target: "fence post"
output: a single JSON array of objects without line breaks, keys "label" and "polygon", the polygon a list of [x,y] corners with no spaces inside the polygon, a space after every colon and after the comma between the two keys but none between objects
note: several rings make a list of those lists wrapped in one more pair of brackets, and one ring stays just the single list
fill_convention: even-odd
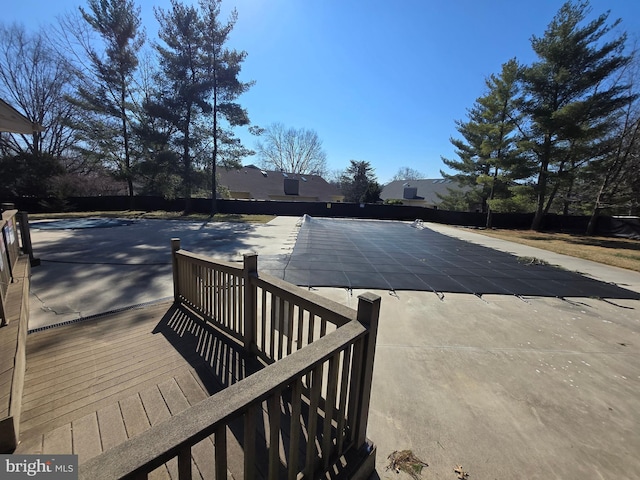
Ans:
[{"label": "fence post", "polygon": [[178,303],[179,299],[180,290],[179,285],[179,278],[178,265],[176,253],[180,248],[180,238],[172,238],[171,241],[172,265],[173,280],[174,302]]},{"label": "fence post", "polygon": [[257,349],[256,342],[257,317],[256,319],[257,303],[257,288],[251,281],[252,277],[256,276],[258,271],[257,266],[258,255],[254,253],[244,254],[243,275],[244,297],[244,335],[245,349],[250,353],[256,353]]},{"label": "fence post", "polygon": [[366,440],[366,433],[369,411],[376,341],[377,336],[380,307],[381,298],[377,295],[367,292],[358,296],[357,320],[367,328],[368,332],[365,342],[363,352],[362,370],[360,390],[360,403],[357,409],[357,420],[356,449],[365,444]]}]

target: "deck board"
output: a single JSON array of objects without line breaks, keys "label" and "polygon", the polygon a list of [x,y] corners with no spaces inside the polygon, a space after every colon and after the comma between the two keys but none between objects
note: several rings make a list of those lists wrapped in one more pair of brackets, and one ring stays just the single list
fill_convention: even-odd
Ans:
[{"label": "deck board", "polygon": [[97,416],[94,412],[72,422],[72,444],[73,452],[85,461],[102,453],[102,442],[101,442]]},{"label": "deck board", "polygon": [[[166,302],[32,333],[27,340],[27,366],[21,423],[21,442],[15,453],[77,453],[80,463],[99,454],[186,409],[259,368],[259,364],[222,335],[194,318],[191,313]],[[212,479],[214,443],[210,437],[192,448],[194,478]],[[175,459],[150,474],[149,479],[177,479],[177,463]],[[236,441],[233,450],[242,453]]]},{"label": "deck board", "polygon": [[103,451],[106,451],[127,440],[127,433],[119,403],[115,404],[112,404],[97,411],[98,422]]},{"label": "deck board", "polygon": [[125,399],[119,402],[127,436],[130,438],[135,436],[149,429],[151,426],[149,422],[143,405],[140,396],[136,394]]}]

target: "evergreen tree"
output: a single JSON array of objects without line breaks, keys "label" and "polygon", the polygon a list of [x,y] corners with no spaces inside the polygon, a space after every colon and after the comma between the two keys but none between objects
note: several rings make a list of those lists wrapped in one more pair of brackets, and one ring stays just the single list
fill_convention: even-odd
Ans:
[{"label": "evergreen tree", "polygon": [[587,161],[599,157],[604,152],[600,142],[611,126],[611,115],[629,100],[624,85],[610,83],[613,76],[630,61],[623,52],[627,35],[614,36],[609,40],[613,29],[619,24],[619,20],[608,25],[608,13],[599,16],[591,22],[584,24],[585,19],[590,10],[588,2],[567,2],[561,8],[547,28],[542,37],[533,36],[530,43],[539,60],[524,70],[523,81],[524,100],[522,110],[527,122],[520,127],[524,137],[522,147],[532,152],[537,163],[536,186],[536,208],[532,229],[540,230],[544,216],[548,211],[560,188],[571,189],[574,172]]},{"label": "evergreen tree", "polygon": [[350,165],[341,176],[341,186],[346,202],[369,203],[374,203],[378,201],[381,190],[381,186],[378,183],[372,166],[366,161],[359,161],[351,160]]},{"label": "evergreen tree", "polygon": [[[487,227],[491,227],[491,211],[501,203],[497,200],[508,199],[512,194],[511,187],[515,181],[526,178],[530,175],[529,164],[524,156],[519,154],[516,144],[514,133],[518,119],[518,84],[520,68],[516,60],[513,59],[503,65],[500,75],[491,75],[486,81],[487,93],[478,98],[468,113],[466,122],[456,121],[457,129],[464,139],[450,139],[460,160],[441,159],[448,167],[458,172],[454,174],[440,173],[446,178],[454,180],[459,184],[473,187],[465,194],[468,205],[480,204],[483,212],[487,214]],[[459,204],[459,197],[455,202]]]},{"label": "evergreen tree", "polygon": [[184,190],[186,201],[185,210],[189,211],[194,183],[205,166],[210,168],[209,182],[211,186],[212,214],[216,209],[216,165],[221,164],[228,166],[240,166],[240,157],[252,153],[244,148],[233,133],[232,127],[249,124],[248,114],[235,100],[253,84],[243,83],[238,78],[246,52],[226,49],[225,45],[237,19],[235,9],[227,22],[219,22],[221,0],[201,0],[198,8],[171,0],[171,11],[156,10],[156,16],[161,25],[159,35],[163,44],[155,45],[160,57],[160,67],[164,88],[157,100],[149,105],[149,109],[175,127],[174,141],[180,152]]},{"label": "evergreen tree", "polygon": [[155,13],[160,26],[158,35],[164,44],[155,44],[159,59],[162,91],[157,93],[157,101],[148,105],[148,109],[154,116],[158,116],[175,127],[173,142],[180,153],[183,193],[185,200],[185,212],[190,212],[194,173],[194,152],[203,141],[202,129],[196,129],[196,122],[201,114],[210,111],[210,105],[206,102],[210,88],[206,74],[206,68],[201,50],[203,41],[201,20],[197,9],[193,6],[186,6],[176,0],[171,0],[171,9],[166,11],[156,8]]},{"label": "evergreen tree", "polygon": [[78,69],[80,76],[76,97],[71,101],[84,112],[81,119],[73,126],[82,133],[86,146],[82,151],[89,156],[97,156],[115,166],[117,176],[127,182],[129,196],[134,196],[134,181],[131,135],[130,113],[132,108],[133,85],[138,63],[138,53],[144,42],[144,35],[141,30],[140,9],[130,0],[88,0],[88,9],[80,8],[81,16],[102,41],[101,50],[94,44],[84,43],[90,66],[89,71]]},{"label": "evergreen tree", "polygon": [[250,124],[248,114],[235,100],[252,86],[254,82],[241,82],[238,77],[242,63],[248,54],[244,51],[231,50],[225,47],[237,20],[237,10],[233,10],[227,22],[219,21],[221,0],[199,0],[202,14],[202,49],[205,72],[209,85],[209,113],[212,119],[211,132],[212,153],[211,158],[211,177],[212,215],[217,212],[216,201],[216,167],[219,162],[226,167],[239,167],[241,163],[239,158],[251,152],[244,148],[234,135],[231,128],[226,128],[221,124],[221,120],[226,121],[228,127],[242,126]]}]

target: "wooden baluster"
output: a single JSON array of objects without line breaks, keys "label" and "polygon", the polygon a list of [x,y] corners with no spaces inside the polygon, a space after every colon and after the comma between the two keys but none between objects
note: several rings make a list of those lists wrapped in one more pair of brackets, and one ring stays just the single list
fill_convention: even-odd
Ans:
[{"label": "wooden baluster", "polygon": [[279,478],[280,456],[280,420],[281,415],[280,406],[280,391],[278,390],[269,397],[268,402],[269,432],[269,441],[268,454],[269,458],[268,477],[269,480],[276,480]]},{"label": "wooden baluster", "polygon": [[318,416],[318,407],[321,393],[322,381],[322,374],[323,364],[321,363],[314,368],[311,381],[312,383],[310,397],[309,417],[307,421],[307,426],[308,438],[306,450],[306,460],[304,476],[313,479],[318,457],[316,446],[316,439]]},{"label": "wooden baluster", "polygon": [[309,312],[309,329],[308,334],[307,345],[312,343],[314,339],[314,319],[315,315],[311,312]]},{"label": "wooden baluster", "polygon": [[172,238],[171,241],[172,261],[173,283],[174,298],[174,302],[178,302],[180,294],[180,278],[179,265],[176,253],[180,248],[180,238]]},{"label": "wooden baluster", "polygon": [[324,420],[322,442],[322,449],[323,469],[326,470],[328,468],[331,457],[331,453],[333,442],[331,431],[337,393],[339,353],[330,358],[328,371],[327,386],[327,395],[325,405]]},{"label": "wooden baluster", "polygon": [[283,358],[283,354],[284,334],[285,326],[284,322],[285,314],[285,302],[284,298],[279,298],[278,301],[277,315],[278,345],[278,353],[277,360]]},{"label": "wooden baluster", "polygon": [[298,350],[302,348],[303,335],[304,317],[304,310],[302,307],[298,306],[298,311],[297,334],[297,341],[296,350]]},{"label": "wooden baluster", "polygon": [[251,404],[248,408],[244,416],[244,476],[245,480],[254,480],[256,472],[255,463],[256,441],[256,415],[258,411],[258,404]]},{"label": "wooden baluster", "polygon": [[267,328],[267,317],[266,313],[267,305],[267,293],[265,289],[262,289],[262,296],[261,315],[262,339],[261,352],[266,354],[268,349],[267,346],[267,338],[266,334]]},{"label": "wooden baluster", "polygon": [[361,338],[353,344],[352,366],[350,374],[351,374],[347,417],[348,421],[348,425],[347,438],[349,442],[354,441],[356,434],[358,416],[358,406],[360,402],[361,385],[364,344],[365,338]]},{"label": "wooden baluster", "polygon": [[293,314],[294,304],[290,302],[287,302],[287,310],[286,308],[287,315],[286,320],[287,334],[286,332],[287,340],[287,347],[286,352],[288,356],[292,353],[293,333],[293,319],[294,315]]},{"label": "wooden baluster", "polygon": [[226,480],[227,476],[227,447],[226,424],[222,423],[216,427],[214,434],[215,454],[215,476],[216,480]]},{"label": "wooden baluster", "polygon": [[271,298],[270,307],[270,326],[269,331],[270,335],[269,356],[270,360],[275,360],[275,351],[276,323],[276,312],[277,298],[274,293],[271,293],[270,298]]},{"label": "wooden baluster", "polygon": [[349,346],[342,351],[342,371],[340,389],[339,405],[337,415],[338,420],[337,425],[337,454],[342,455],[343,451],[345,435],[345,423],[347,414],[346,407],[347,395],[349,387],[349,371],[352,346]]},{"label": "wooden baluster", "polygon": [[290,442],[288,464],[288,480],[296,480],[298,472],[298,464],[300,435],[301,431],[301,423],[300,419],[301,413],[302,379],[298,378],[292,385],[291,400],[291,417],[290,438]]},{"label": "wooden baluster", "polygon": [[191,450],[190,446],[186,446],[179,451],[178,456],[178,476],[179,480],[192,480]]}]

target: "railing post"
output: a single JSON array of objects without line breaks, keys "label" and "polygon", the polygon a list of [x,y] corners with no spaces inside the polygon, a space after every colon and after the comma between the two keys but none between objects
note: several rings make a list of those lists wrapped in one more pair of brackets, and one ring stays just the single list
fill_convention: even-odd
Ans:
[{"label": "railing post", "polygon": [[357,320],[367,328],[368,332],[365,342],[363,352],[362,370],[359,401],[357,412],[358,417],[357,421],[356,448],[359,448],[366,443],[366,433],[369,411],[372,382],[376,340],[377,336],[381,297],[368,292],[358,296]]},{"label": "railing post", "polygon": [[172,238],[171,241],[172,263],[173,280],[174,300],[177,303],[179,300],[180,289],[179,286],[179,278],[178,265],[176,253],[180,248],[180,238]]},{"label": "railing post", "polygon": [[4,302],[4,295],[2,292],[2,287],[0,284],[0,327],[6,326],[7,322],[7,315],[5,311]]},{"label": "railing post", "polygon": [[257,287],[252,283],[251,278],[257,274],[257,263],[258,255],[254,253],[249,254],[244,254],[243,276],[244,294],[244,335],[245,349],[250,353],[256,353],[257,349],[256,343],[257,315]]},{"label": "railing post", "polygon": [[3,245],[2,251],[6,252],[6,256],[2,259],[7,261],[7,265],[4,266],[7,268],[8,274],[8,283],[14,283],[13,274],[13,267],[11,251],[11,247],[8,236],[12,234],[8,231],[12,228],[10,224],[7,220],[2,227],[0,234]]},{"label": "railing post", "polygon": [[24,253],[29,255],[30,263],[31,267],[40,265],[40,259],[34,258],[29,226],[28,213],[26,212],[18,212],[19,220],[20,230],[22,242],[22,249]]}]

